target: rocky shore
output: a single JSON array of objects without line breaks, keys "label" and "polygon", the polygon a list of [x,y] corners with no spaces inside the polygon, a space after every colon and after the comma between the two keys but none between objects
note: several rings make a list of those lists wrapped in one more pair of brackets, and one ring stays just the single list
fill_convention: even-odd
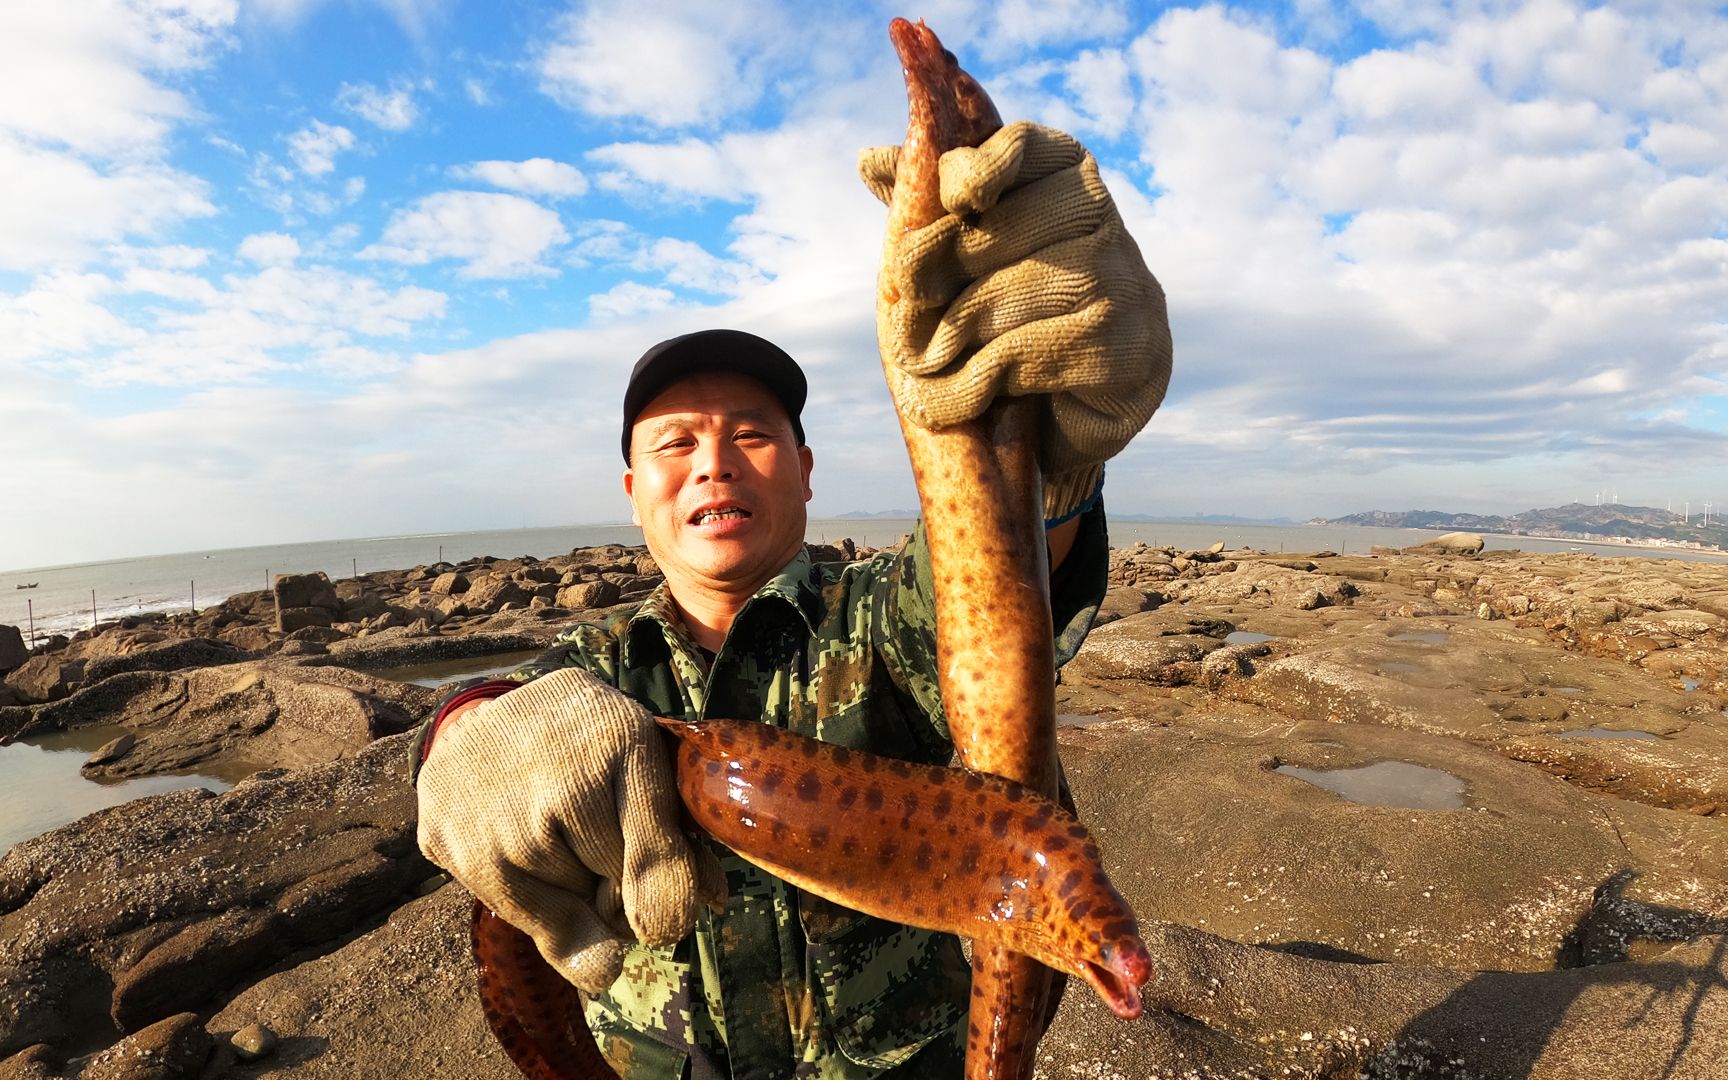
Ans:
[{"label": "rocky shore", "polygon": [[[1101,623],[1061,679],[1062,753],[1076,798],[1144,927],[1158,968],[1141,1021],[1120,1021],[1074,987],[1041,1049],[1041,1077],[1728,1078],[1728,564],[1481,550],[1464,541],[1358,556],[1137,547],[1114,550]],[[280,579],[272,592],[237,595],[197,615],[126,619],[28,653],[0,626],[0,740],[102,724],[125,729],[84,767],[90,777],[132,776],[221,764],[259,770],[222,795],[195,789],[128,802],[20,844],[0,859],[0,1080],[517,1075],[483,1026],[467,952],[467,894],[418,856],[405,746],[438,692],[391,677],[406,664],[525,656],[568,625],[644,597],[660,576],[643,550],[605,546],[546,560],[470,560],[329,583],[319,575]],[[817,557],[868,555],[843,541]]]}]

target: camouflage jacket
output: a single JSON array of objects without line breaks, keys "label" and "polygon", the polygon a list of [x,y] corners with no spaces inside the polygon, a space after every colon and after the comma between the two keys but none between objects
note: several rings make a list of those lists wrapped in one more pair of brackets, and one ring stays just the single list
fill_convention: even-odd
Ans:
[{"label": "camouflage jacket", "polygon": [[[961,1075],[970,971],[955,937],[882,921],[807,894],[714,845],[728,877],[729,895],[723,913],[704,912],[694,933],[672,948],[633,947],[620,978],[587,1008],[589,1022],[609,1062],[627,1080],[812,1077],[820,1080]],[[853,564],[814,564],[807,549],[755,594],[738,615],[720,651],[708,664],[678,618],[664,584],[633,611],[563,633],[554,649],[510,678],[524,680],[568,664],[592,670],[663,716],[755,718],[838,744],[919,762],[947,764],[953,756],[937,686],[932,589],[921,527],[903,549]],[[1102,507],[1088,513],[1074,548],[1053,581],[1057,661],[1063,663],[1078,650],[1104,593],[1108,552]]]}]

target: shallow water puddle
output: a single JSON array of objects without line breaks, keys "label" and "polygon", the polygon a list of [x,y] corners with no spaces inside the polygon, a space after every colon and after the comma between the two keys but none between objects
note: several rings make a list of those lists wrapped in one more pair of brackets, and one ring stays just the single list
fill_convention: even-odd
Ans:
[{"label": "shallow water puddle", "polygon": [[1424,671],[1422,665],[1416,663],[1403,661],[1384,661],[1377,666],[1382,674],[1409,674]]},{"label": "shallow water puddle", "polygon": [[1448,641],[1448,635],[1446,631],[1407,631],[1391,635],[1388,640],[1398,642],[1414,642],[1426,644],[1442,645]]},{"label": "shallow water puddle", "polygon": [[1683,677],[1681,680],[1683,692],[1692,692],[1697,690],[1702,684],[1700,680]]},{"label": "shallow water puddle", "polygon": [[99,726],[25,738],[0,748],[0,856],[18,843],[97,811],[148,795],[194,787],[222,792],[255,770],[253,766],[213,767],[206,773],[160,775],[99,782],[82,777],[80,767],[92,752],[130,729],[120,726]]},{"label": "shallow water puddle", "polygon": [[1550,688],[1556,693],[1568,695],[1577,695],[1585,692],[1584,687],[1572,686],[1556,686]]},{"label": "shallow water puddle", "polygon": [[1082,727],[1097,723],[1115,719],[1115,717],[1096,715],[1065,713],[1057,713],[1055,719],[1058,727]]},{"label": "shallow water puddle", "polygon": [[541,650],[522,651],[439,661],[371,670],[369,674],[388,680],[429,687],[436,687],[458,680],[506,674],[521,667],[541,654]]},{"label": "shallow water puddle", "polygon": [[1331,770],[1313,770],[1291,765],[1280,765],[1274,771],[1292,776],[1337,794],[1349,801],[1367,805],[1430,810],[1464,810],[1466,785],[1462,779],[1441,770],[1400,761],[1383,761],[1361,767]]},{"label": "shallow water puddle", "polygon": [[1245,631],[1232,631],[1223,638],[1225,644],[1257,644],[1277,640],[1274,635]]},{"label": "shallow water puddle", "polygon": [[1662,736],[1646,731],[1634,729],[1618,730],[1594,727],[1561,732],[1560,737],[1608,739],[1661,740]]}]

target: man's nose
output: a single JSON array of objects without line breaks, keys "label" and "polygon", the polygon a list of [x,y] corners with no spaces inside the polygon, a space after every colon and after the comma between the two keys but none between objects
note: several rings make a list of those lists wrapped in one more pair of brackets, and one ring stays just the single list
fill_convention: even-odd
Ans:
[{"label": "man's nose", "polygon": [[738,474],[738,452],[728,439],[716,439],[703,441],[699,447],[695,471],[697,480],[706,482],[735,480]]}]

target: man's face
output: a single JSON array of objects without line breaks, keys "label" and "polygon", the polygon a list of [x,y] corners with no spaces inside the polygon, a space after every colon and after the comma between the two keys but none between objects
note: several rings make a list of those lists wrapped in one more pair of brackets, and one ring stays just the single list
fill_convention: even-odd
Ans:
[{"label": "man's face", "polygon": [[727,372],[703,372],[676,382],[647,404],[632,426],[631,465],[622,478],[646,543],[677,596],[681,585],[748,596],[786,565],[803,545],[812,456],[808,447],[799,447],[785,408],[767,387],[750,376]]}]

